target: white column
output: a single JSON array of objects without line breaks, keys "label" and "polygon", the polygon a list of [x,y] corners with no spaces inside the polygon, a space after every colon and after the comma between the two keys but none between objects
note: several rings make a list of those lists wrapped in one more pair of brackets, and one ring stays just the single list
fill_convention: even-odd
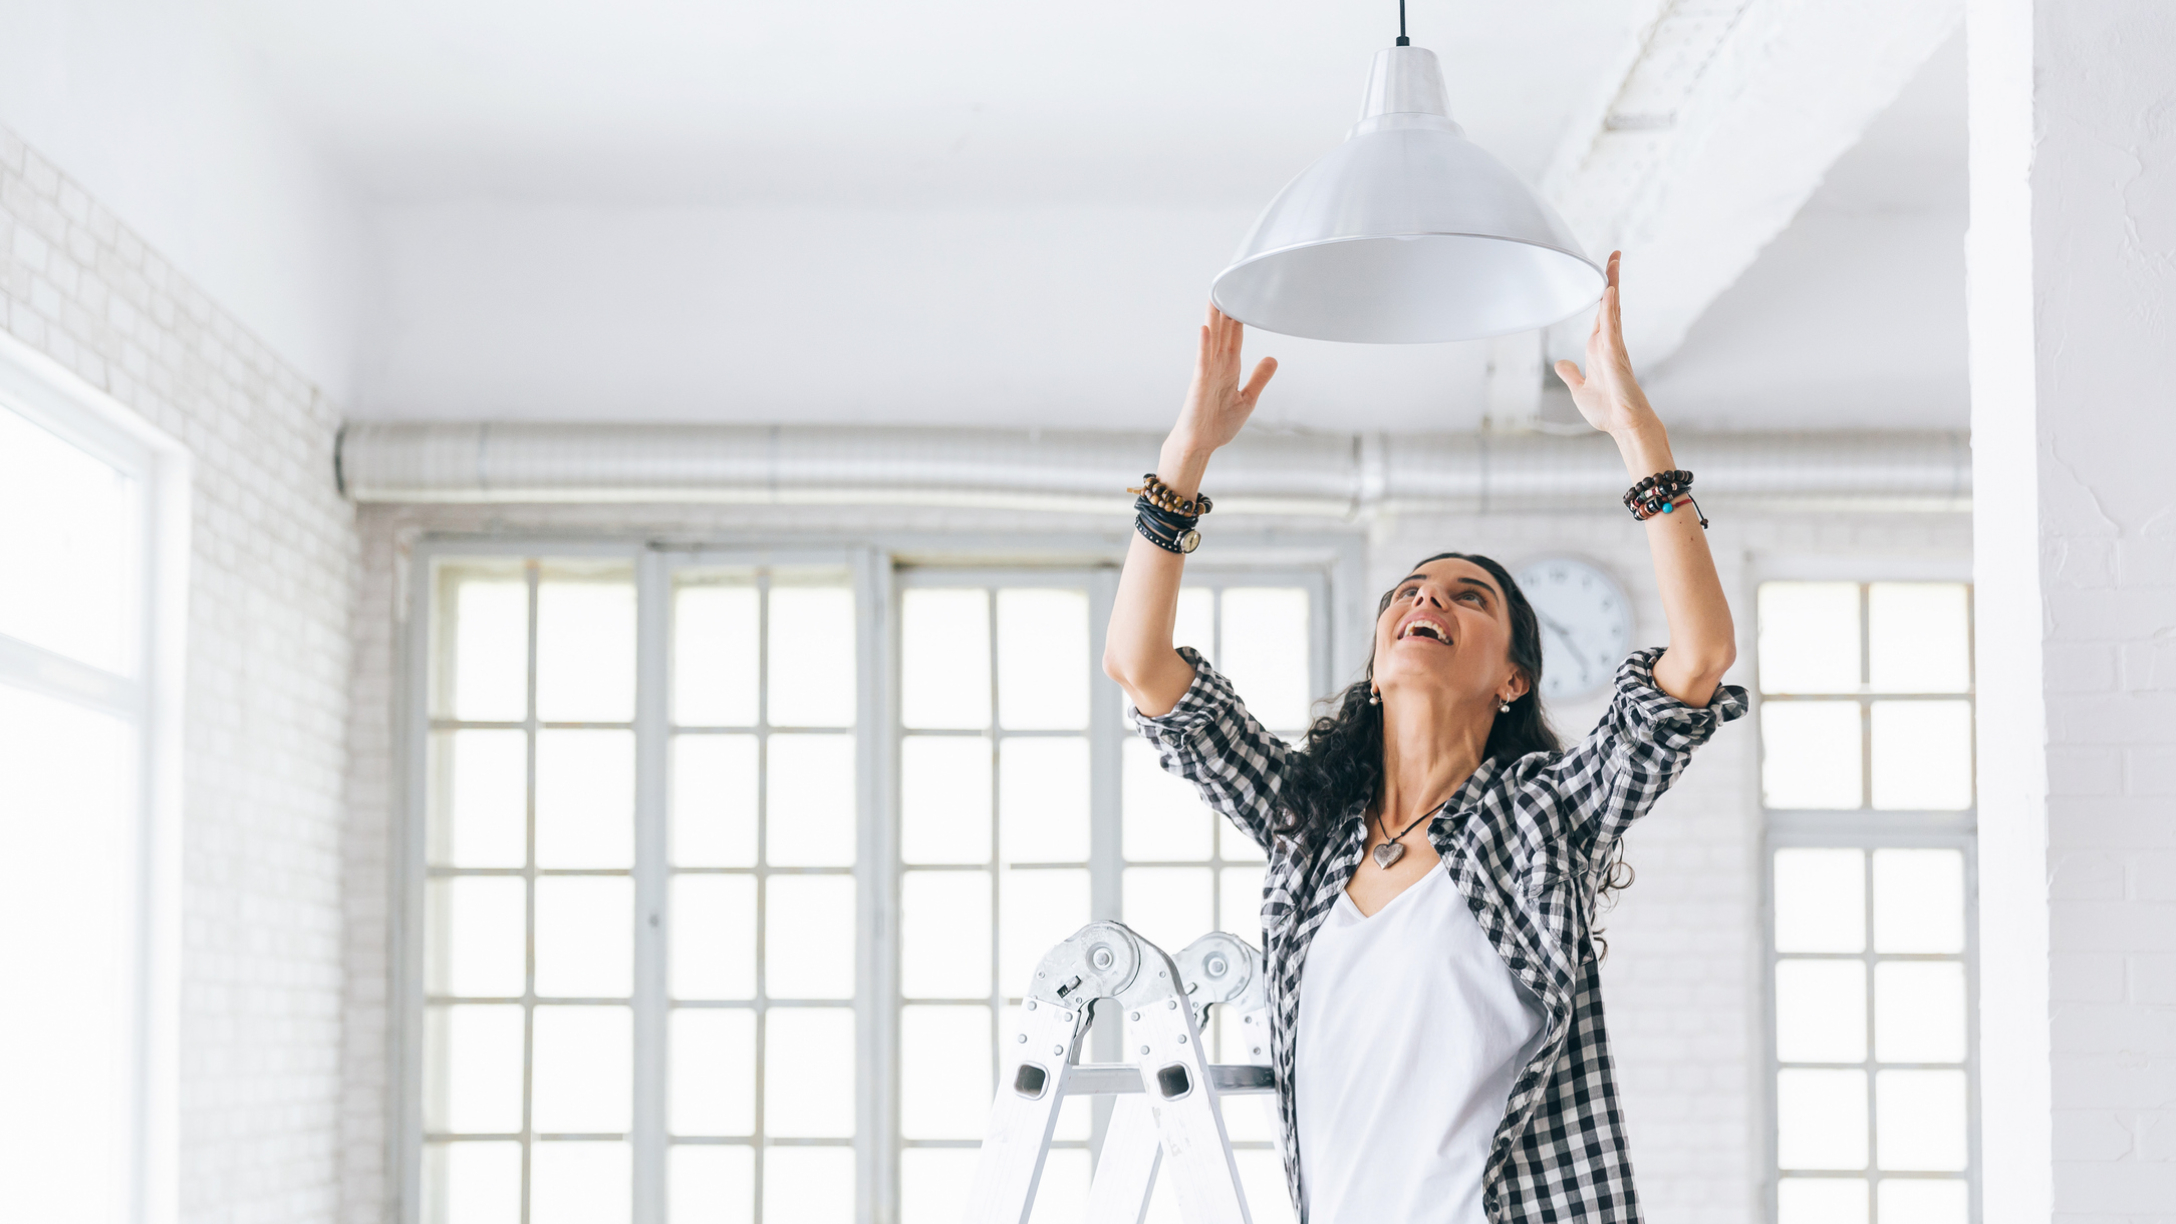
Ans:
[{"label": "white column", "polygon": [[1971,0],[1968,15],[1973,221],[1968,245],[1978,630],[1984,1187],[1987,1224],[2176,1219],[2176,6],[2154,0]]}]

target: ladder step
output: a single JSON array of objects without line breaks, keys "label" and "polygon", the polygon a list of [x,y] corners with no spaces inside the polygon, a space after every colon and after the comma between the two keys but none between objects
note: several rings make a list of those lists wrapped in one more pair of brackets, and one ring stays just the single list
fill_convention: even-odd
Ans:
[{"label": "ladder step", "polygon": [[[1130,1064],[1083,1064],[1072,1068],[1064,1086],[1065,1096],[1139,1093],[1143,1091],[1140,1068]],[[1212,1083],[1218,1095],[1272,1093],[1275,1089],[1273,1069],[1267,1066],[1248,1064],[1215,1064],[1208,1067]]]}]

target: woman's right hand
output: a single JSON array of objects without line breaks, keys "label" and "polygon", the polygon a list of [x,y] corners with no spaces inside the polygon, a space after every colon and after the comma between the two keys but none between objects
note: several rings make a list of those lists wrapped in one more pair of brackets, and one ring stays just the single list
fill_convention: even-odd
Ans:
[{"label": "woman's right hand", "polygon": [[1212,303],[1208,309],[1208,322],[1200,329],[1199,346],[1192,382],[1171,439],[1181,450],[1202,453],[1213,451],[1235,438],[1255,408],[1259,395],[1278,367],[1274,358],[1261,359],[1244,387],[1238,385],[1244,325],[1219,311]]}]

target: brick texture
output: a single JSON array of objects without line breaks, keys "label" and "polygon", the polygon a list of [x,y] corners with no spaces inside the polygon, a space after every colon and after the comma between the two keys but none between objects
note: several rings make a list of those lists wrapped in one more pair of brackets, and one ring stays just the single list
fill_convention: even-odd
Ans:
[{"label": "brick texture", "polygon": [[353,511],[336,495],[329,472],[340,410],[59,170],[0,127],[0,324],[187,446],[194,460],[185,706],[179,1190],[181,1218],[194,1224],[298,1224],[335,1218],[342,1151],[339,1102],[343,991],[342,859],[351,593],[358,552]]}]

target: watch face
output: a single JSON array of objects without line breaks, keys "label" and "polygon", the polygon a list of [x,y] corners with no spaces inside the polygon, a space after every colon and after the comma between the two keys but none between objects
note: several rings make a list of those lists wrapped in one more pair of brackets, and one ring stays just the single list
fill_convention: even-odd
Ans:
[{"label": "watch face", "polygon": [[1178,545],[1183,553],[1190,553],[1198,548],[1200,537],[1198,531],[1190,529],[1180,534],[1177,540]]},{"label": "watch face", "polygon": [[1618,665],[1630,651],[1633,617],[1629,600],[1614,579],[1593,563],[1573,558],[1547,558],[1525,564],[1514,576],[1537,615],[1544,650],[1541,696],[1546,700],[1576,700],[1593,695],[1609,686]]}]

